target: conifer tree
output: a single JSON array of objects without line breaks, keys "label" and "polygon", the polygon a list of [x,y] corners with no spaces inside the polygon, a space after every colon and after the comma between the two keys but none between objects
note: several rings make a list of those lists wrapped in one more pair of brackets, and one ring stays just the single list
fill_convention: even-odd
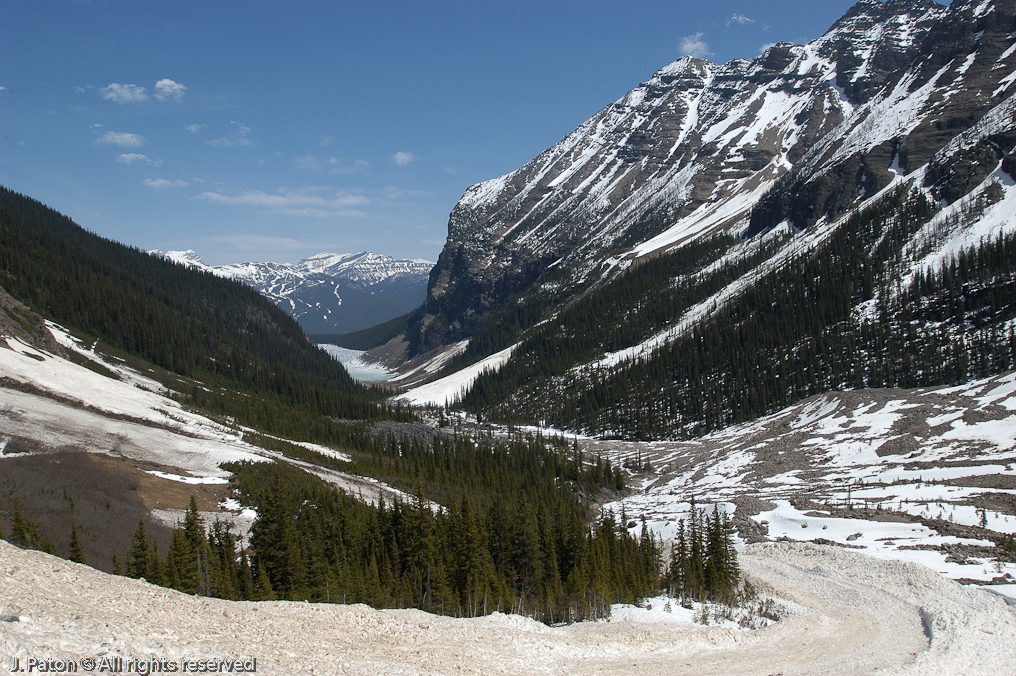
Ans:
[{"label": "conifer tree", "polygon": [[151,579],[160,577],[158,567],[158,555],[146,531],[144,519],[139,519],[138,526],[132,537],[127,559],[127,576],[135,578],[143,578],[157,584],[157,579]]},{"label": "conifer tree", "polygon": [[79,538],[76,525],[72,520],[71,527],[71,532],[69,544],[69,560],[74,562],[83,564],[86,563],[85,557]]},{"label": "conifer tree", "polygon": [[293,598],[302,585],[304,574],[304,568],[299,549],[298,538],[292,506],[292,498],[280,475],[276,472],[270,487],[266,488],[259,517],[252,529],[251,543],[257,555],[259,568],[263,565],[271,582],[272,590],[282,598]]}]

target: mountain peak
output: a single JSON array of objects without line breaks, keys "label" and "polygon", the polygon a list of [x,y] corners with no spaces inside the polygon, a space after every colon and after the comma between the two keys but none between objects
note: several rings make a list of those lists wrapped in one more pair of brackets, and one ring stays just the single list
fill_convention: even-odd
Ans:
[{"label": "mountain peak", "polygon": [[879,0],[858,0],[844,15],[840,21],[861,15],[883,19],[893,16],[925,12],[936,9],[944,9],[941,5],[931,0],[887,0],[883,2]]},{"label": "mountain peak", "polygon": [[151,255],[169,260],[187,267],[204,268],[208,267],[198,253],[190,249],[181,251],[177,250],[168,251],[164,252],[158,249],[147,251]]}]

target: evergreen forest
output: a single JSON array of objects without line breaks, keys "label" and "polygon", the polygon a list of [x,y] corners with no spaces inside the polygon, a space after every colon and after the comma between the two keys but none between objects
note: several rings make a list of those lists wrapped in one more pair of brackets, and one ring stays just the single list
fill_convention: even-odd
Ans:
[{"label": "evergreen forest", "polygon": [[65,216],[25,196],[0,187],[0,287],[48,319],[98,341],[102,346],[146,362],[187,380],[174,380],[171,389],[184,394],[188,403],[215,414],[226,415],[273,434],[315,435],[327,443],[342,435],[321,417],[358,420],[409,419],[409,414],[382,404],[382,394],[356,385],[342,366],[310,342],[296,321],[248,286],[184,267],[86,231]]},{"label": "evergreen forest", "polygon": [[[1002,236],[961,251],[940,266],[903,279],[907,264],[922,252],[904,249],[914,236],[938,211],[927,197],[904,186],[850,217],[817,249],[790,253],[787,262],[748,284],[726,304],[710,308],[707,318],[651,353],[613,365],[590,366],[597,358],[648,339],[788,241],[788,236],[775,231],[739,255],[723,255],[731,245],[720,236],[634,267],[617,280],[591,292],[522,335],[519,347],[501,370],[484,373],[458,403],[472,413],[505,422],[533,420],[555,427],[629,439],[689,438],[773,412],[803,398],[828,390],[867,387],[911,387],[953,384],[1016,367],[1016,338],[1008,323],[1016,314],[1016,236]],[[963,205],[954,219],[975,220],[992,201],[991,191]],[[501,342],[520,340],[506,330]],[[498,331],[496,315],[488,333]]]},{"label": "evergreen forest", "polygon": [[609,617],[613,603],[637,603],[664,590],[683,600],[734,603],[743,592],[728,518],[716,509],[711,517],[694,506],[686,529],[683,522],[670,567],[662,571],[662,545],[643,523],[640,535],[630,535],[624,518],[602,511],[588,527],[583,504],[561,492],[541,498],[529,494],[510,499],[491,493],[474,500],[466,492],[446,509],[429,502],[420,487],[409,501],[365,503],[286,463],[241,463],[229,466],[237,494],[259,512],[247,547],[242,547],[222,522],[205,524],[194,503],[174,530],[170,548],[163,556],[149,539],[142,519],[116,572],[190,593],[239,600],[304,600],[314,602],[365,603],[377,608],[411,608],[460,617],[473,617],[497,611],[525,615],[549,624]]}]

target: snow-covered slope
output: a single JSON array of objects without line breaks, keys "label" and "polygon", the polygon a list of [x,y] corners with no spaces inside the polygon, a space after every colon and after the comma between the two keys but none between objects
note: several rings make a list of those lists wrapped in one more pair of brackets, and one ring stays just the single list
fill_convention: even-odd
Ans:
[{"label": "snow-covered slope", "polygon": [[320,253],[294,264],[252,262],[210,267],[193,250],[151,253],[187,266],[239,281],[257,290],[296,318],[309,333],[345,333],[369,327],[409,311],[421,303],[432,263],[423,259],[401,260],[375,253],[363,252],[346,254]]},{"label": "snow-covered slope", "polygon": [[[286,460],[281,454],[271,452],[243,440],[249,429],[214,420],[184,408],[164,386],[146,374],[130,368],[119,359],[96,351],[94,345],[85,345],[60,326],[48,322],[48,329],[65,349],[98,366],[96,371],[10,337],[0,337],[0,466],[8,458],[67,449],[111,456],[167,473],[176,480],[193,482],[224,481],[229,474],[219,466],[224,462]],[[330,470],[304,462],[299,465],[338,487],[373,500],[380,492],[388,498],[405,497],[402,493],[375,480]],[[346,459],[339,451],[296,439],[288,441],[320,454]]]},{"label": "snow-covered slope", "polygon": [[585,440],[582,446],[620,464],[637,454],[653,468],[640,476],[639,492],[608,506],[634,520],[646,517],[652,529],[664,538],[674,536],[678,519],[688,512],[691,499],[726,505],[738,521],[742,536],[750,541],[786,539],[834,543],[880,558],[919,562],[947,576],[959,579],[1016,584],[1016,564],[995,561],[1002,536],[1016,534],[1016,374],[1011,373],[958,387],[911,390],[896,389],[837,392],[817,396],[767,417],[686,442],[631,443]]},{"label": "snow-covered slope", "polygon": [[[638,260],[722,232],[749,237],[786,223],[798,230],[835,222],[906,174],[948,204],[964,196],[992,171],[1014,141],[996,132],[1012,118],[998,109],[991,134],[968,131],[1012,94],[1016,61],[1013,3],[1006,0],[958,1],[946,7],[927,0],[860,0],[821,37],[805,45],[777,44],[760,56],[719,65],[689,57],[674,62],[581,125],[578,129],[516,171],[470,187],[450,215],[448,240],[432,274],[423,317],[411,333],[410,357],[471,337],[508,299],[528,293],[550,295],[552,308],[564,306],[577,294],[616,276]],[[988,166],[982,153],[987,142],[994,143],[995,160]],[[946,158],[940,154],[951,143],[956,152]],[[970,153],[981,152],[979,168]]]}]

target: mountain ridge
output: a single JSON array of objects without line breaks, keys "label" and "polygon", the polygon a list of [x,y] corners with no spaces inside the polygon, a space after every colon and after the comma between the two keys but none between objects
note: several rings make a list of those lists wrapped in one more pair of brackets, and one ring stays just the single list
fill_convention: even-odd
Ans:
[{"label": "mountain ridge", "polygon": [[194,250],[164,252],[154,249],[151,254],[222,277],[237,280],[255,289],[296,319],[307,332],[319,334],[353,332],[379,324],[418,307],[424,295],[425,286],[432,263],[423,259],[396,259],[387,255],[370,252],[344,253],[320,252],[294,264],[267,262],[252,262],[214,266],[206,264]]},{"label": "mountain ridge", "polygon": [[625,269],[631,258],[651,253],[648,242],[682,220],[690,223],[682,234],[659,244],[665,248],[737,225],[771,186],[805,156],[818,139],[828,137],[864,102],[918,52],[922,39],[949,11],[926,0],[905,0],[884,4],[865,0],[836,22],[826,34],[805,46],[778,43],[754,59],[736,59],[722,65],[686,56],[658,70],[652,77],[594,115],[566,137],[514,172],[469,187],[450,215],[448,241],[432,273],[423,317],[411,352],[421,354],[439,345],[467,338],[508,298],[549,277],[575,290]]},{"label": "mountain ridge", "polygon": [[[470,188],[449,217],[449,240],[433,272],[423,315],[405,334],[411,360],[402,368],[407,386],[417,374],[440,372],[453,385],[446,398],[480,415],[521,423],[545,421],[556,428],[636,438],[697,434],[832,387],[930,385],[989,375],[1008,363],[1008,272],[1004,264],[1015,222],[1003,215],[1012,199],[1016,49],[1016,4],[1009,0],[955,3],[947,8],[919,1],[858,4],[821,37],[805,45],[777,44],[759,57],[718,66],[689,56],[670,64],[517,171]],[[981,290],[939,322],[929,307],[957,296],[939,286],[947,278]],[[880,348],[905,361],[869,369]],[[492,365],[468,380],[451,374],[474,363]],[[441,369],[423,369],[431,353],[435,364],[453,349],[459,353]],[[943,355],[922,371],[916,349]],[[832,359],[822,351],[843,341],[849,357]],[[950,267],[952,258],[980,262],[958,274]],[[704,335],[717,342],[714,355],[702,343]],[[586,189],[598,181],[607,187],[597,195]],[[740,335],[740,350],[723,336]],[[961,353],[945,346],[961,339]],[[766,385],[751,373],[768,372]]]}]

